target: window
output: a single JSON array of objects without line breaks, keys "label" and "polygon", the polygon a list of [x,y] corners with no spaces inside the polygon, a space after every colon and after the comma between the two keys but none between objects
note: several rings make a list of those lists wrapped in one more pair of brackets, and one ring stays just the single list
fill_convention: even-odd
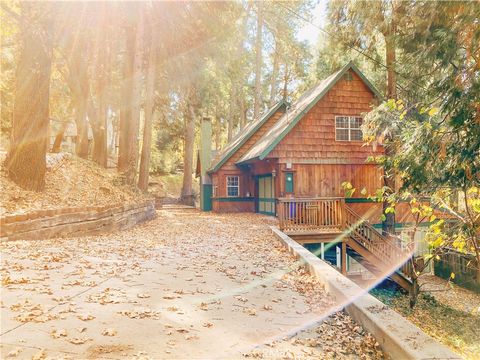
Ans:
[{"label": "window", "polygon": [[345,116],[335,116],[336,136],[336,141],[362,141],[362,132],[361,128],[362,122],[362,117]]},{"label": "window", "polygon": [[227,188],[227,196],[230,197],[238,197],[239,195],[239,176],[227,176],[227,184],[226,182]]},{"label": "window", "polygon": [[293,179],[293,172],[289,172],[285,173],[285,191],[288,193],[293,193],[294,186]]}]

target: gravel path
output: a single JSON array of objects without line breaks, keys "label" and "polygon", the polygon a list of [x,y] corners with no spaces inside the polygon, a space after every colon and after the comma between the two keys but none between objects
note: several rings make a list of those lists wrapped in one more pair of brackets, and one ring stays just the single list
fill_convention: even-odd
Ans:
[{"label": "gravel path", "polygon": [[159,211],[157,219],[128,231],[97,237],[29,242],[18,241],[2,244],[1,274],[2,282],[1,321],[1,358],[62,358],[85,359],[244,358],[381,358],[382,354],[375,340],[343,312],[332,313],[335,303],[312,277],[305,272],[275,239],[266,225],[276,222],[273,218],[250,214],[219,215],[183,209]]}]

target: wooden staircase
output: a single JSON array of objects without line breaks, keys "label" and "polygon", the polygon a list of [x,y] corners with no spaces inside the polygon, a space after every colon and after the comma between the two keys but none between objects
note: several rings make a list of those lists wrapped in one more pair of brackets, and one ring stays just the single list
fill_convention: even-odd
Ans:
[{"label": "wooden staircase", "polygon": [[394,239],[388,239],[370,225],[367,221],[345,204],[344,198],[316,198],[314,199],[280,199],[277,209],[281,230],[296,240],[302,243],[315,242],[325,242],[330,233],[330,241],[345,242],[348,254],[354,258],[375,275],[383,277],[388,276],[402,287],[408,290],[411,285],[410,275],[412,271],[409,260],[412,253],[411,249],[404,248]]},{"label": "wooden staircase", "polygon": [[412,270],[408,260],[411,256],[412,252],[408,249],[402,248],[401,244],[396,244],[394,239],[388,239],[374,228],[364,219],[347,206],[345,206],[345,216],[346,230],[349,234],[349,238],[347,242],[348,253],[370,271],[376,275],[381,276],[389,275],[397,284],[408,290],[412,284],[410,276]]}]

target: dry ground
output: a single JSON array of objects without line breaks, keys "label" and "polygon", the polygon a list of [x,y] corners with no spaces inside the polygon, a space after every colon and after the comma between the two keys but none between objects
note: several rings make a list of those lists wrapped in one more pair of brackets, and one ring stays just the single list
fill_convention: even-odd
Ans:
[{"label": "dry ground", "polygon": [[121,233],[95,237],[23,242],[19,241],[2,244],[1,274],[2,279],[1,326],[1,358],[60,358],[91,359],[238,358],[246,357],[285,358],[382,358],[377,342],[342,312],[332,314],[335,303],[312,277],[304,272],[273,236],[267,226],[274,219],[252,214],[218,215],[188,210],[161,210],[156,220]]},{"label": "dry ground", "polygon": [[[54,209],[62,207],[71,207],[98,206],[124,204],[140,201],[146,197],[140,192],[134,191],[126,185],[122,185],[123,181],[115,169],[105,169],[90,161],[65,153],[58,154],[47,154],[47,169],[45,190],[41,192],[36,192],[24,190],[9,179],[3,165],[0,171],[0,216],[11,214],[22,214],[33,210],[48,209]],[[0,163],[2,162],[6,154],[0,151]]]}]

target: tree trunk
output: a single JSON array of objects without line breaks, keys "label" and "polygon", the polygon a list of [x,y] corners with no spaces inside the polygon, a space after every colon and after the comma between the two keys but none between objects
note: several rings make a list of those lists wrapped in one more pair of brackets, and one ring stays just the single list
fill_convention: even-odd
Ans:
[{"label": "tree trunk", "polygon": [[[394,20],[392,19],[391,27],[388,34],[385,35],[386,51],[387,81],[387,98],[396,100],[397,96],[396,89],[395,60],[396,62],[395,47],[395,33]],[[384,215],[385,214],[385,221],[382,222],[382,232],[384,236],[395,235],[395,214],[391,212],[387,214],[384,212],[390,206],[387,201],[384,201],[382,207]],[[395,173],[388,173],[388,169],[384,169],[384,186],[392,190],[387,193],[388,194],[395,191],[396,184],[395,183]],[[392,143],[385,148],[385,155],[390,158],[394,153],[393,145]],[[390,136],[386,138],[386,142],[392,142],[392,137]],[[392,12],[392,16],[393,18],[393,10]]]},{"label": "tree trunk", "polygon": [[234,122],[235,113],[236,107],[236,87],[235,80],[232,80],[232,88],[230,96],[230,103],[228,120],[227,127],[227,138],[228,142],[233,138]]},{"label": "tree trunk", "polygon": [[263,1],[257,1],[257,29],[256,40],[255,53],[256,57],[255,64],[255,91],[254,114],[254,119],[257,119],[260,115],[261,110],[262,94],[261,82],[262,62],[262,47],[263,7]]},{"label": "tree trunk", "polygon": [[77,156],[86,159],[88,156],[88,126],[86,117],[87,115],[87,99],[85,95],[85,98],[80,98],[76,99],[75,112],[75,120],[77,131],[77,136],[76,143],[75,147]]},{"label": "tree trunk", "polygon": [[54,143],[53,143],[51,151],[53,153],[59,153],[61,150],[61,144],[63,140],[65,131],[68,125],[68,123],[69,122],[65,121],[61,124],[60,128],[55,137]]},{"label": "tree trunk", "polygon": [[135,27],[131,26],[125,29],[126,37],[126,48],[123,73],[122,102],[122,105],[120,109],[119,134],[119,138],[118,161],[117,166],[119,172],[124,173],[127,171],[128,167],[129,148],[130,144],[129,138],[132,114],[132,97],[133,75],[133,68],[135,53],[134,54],[135,44]]},{"label": "tree trunk", "polygon": [[[108,30],[99,31],[96,43],[97,52],[96,67],[95,73],[97,82],[96,90],[97,106],[93,112],[92,110],[92,117],[89,116],[94,140],[92,155],[92,159],[101,166],[107,167],[108,156],[107,151],[107,111],[105,97],[108,69],[106,52],[107,46],[106,35]],[[107,16],[104,2],[100,3],[101,8],[99,10],[102,20],[106,20]],[[92,107],[93,105],[93,101],[91,101]]]},{"label": "tree trunk", "polygon": [[278,40],[276,40],[274,53],[273,56],[273,63],[271,79],[270,86],[270,99],[269,104],[271,108],[275,103],[276,96],[277,92],[277,77],[279,65],[279,56],[280,52]]},{"label": "tree trunk", "polygon": [[194,201],[192,188],[193,158],[194,133],[195,129],[195,113],[193,101],[193,89],[192,93],[188,101],[187,110],[185,116],[185,135],[184,158],[184,172],[182,189],[181,194],[181,199],[184,204],[194,206]]},{"label": "tree trunk", "polygon": [[153,24],[151,22],[149,57],[147,66],[148,68],[146,78],[146,98],[144,111],[145,115],[143,134],[143,139],[139,174],[138,187],[145,192],[148,188],[150,158],[152,134],[152,120],[154,112],[154,89],[156,73],[156,45],[153,40]]},{"label": "tree trunk", "polygon": [[243,91],[242,89],[239,99],[239,106],[240,118],[239,123],[240,121],[240,127],[243,128],[246,126],[247,120],[247,112],[245,102],[245,96]]},{"label": "tree trunk", "polygon": [[412,310],[415,306],[416,305],[420,289],[418,282],[418,278],[415,276],[413,276],[412,279],[412,285],[410,286],[409,293],[409,305]]},{"label": "tree trunk", "polygon": [[88,69],[88,52],[83,49],[88,49],[87,42],[83,36],[80,36],[78,40],[70,49],[67,55],[68,71],[68,75],[65,76],[65,80],[70,90],[72,98],[73,106],[75,110],[75,122],[77,135],[75,149],[77,156],[87,159],[88,155],[88,135],[87,112],[87,104],[89,88]]},{"label": "tree trunk", "polygon": [[13,115],[13,126],[11,144],[5,163],[9,178],[25,189],[37,191],[43,190],[45,185],[46,155],[48,140],[49,118],[49,93],[51,69],[52,47],[52,33],[51,29],[52,19],[49,19],[49,5],[44,3],[21,2],[22,13],[20,24],[22,48],[16,72],[16,90]]},{"label": "tree trunk", "polygon": [[145,10],[143,5],[138,10],[138,18],[135,42],[135,51],[133,67],[133,77],[131,103],[131,120],[129,128],[130,131],[128,135],[128,149],[127,168],[125,172],[127,184],[136,185],[136,179],[139,154],[139,130],[140,118],[141,102],[143,63],[143,53],[144,47],[143,43],[144,35],[144,20]]},{"label": "tree trunk", "polygon": [[283,100],[286,100],[288,95],[288,82],[289,78],[288,73],[288,66],[285,62],[284,67],[284,75],[283,92]]}]

